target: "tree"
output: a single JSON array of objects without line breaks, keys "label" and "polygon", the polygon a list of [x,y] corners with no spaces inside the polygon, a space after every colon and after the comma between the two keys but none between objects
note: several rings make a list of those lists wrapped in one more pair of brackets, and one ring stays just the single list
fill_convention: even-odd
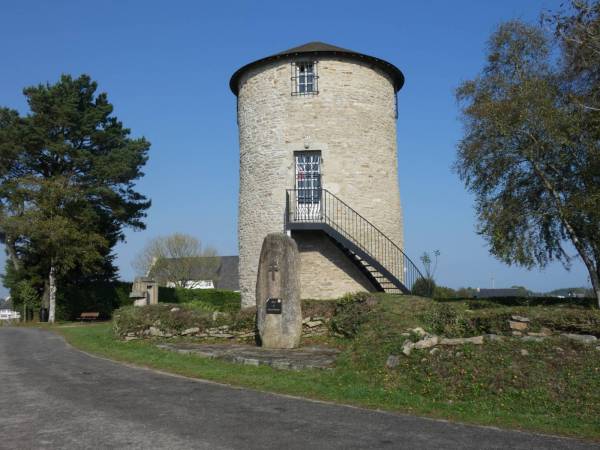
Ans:
[{"label": "tree", "polygon": [[428,252],[424,252],[421,256],[420,259],[423,265],[425,273],[425,277],[416,280],[412,288],[412,294],[426,297],[430,297],[434,296],[437,287],[434,279],[436,270],[437,270],[438,258],[440,254],[440,250],[435,250],[433,253],[434,259],[432,259]]},{"label": "tree", "polygon": [[21,117],[17,112],[4,108],[0,108],[0,241],[6,245],[12,281],[32,277],[32,271],[44,278],[44,297],[48,300],[50,322],[55,321],[56,297],[59,282],[73,276],[100,273],[110,276],[115,274],[112,251],[116,243],[124,239],[124,227],[144,229],[143,218],[151,203],[134,189],[134,182],[142,176],[141,168],[146,162],[150,144],[144,138],[131,139],[129,130],[112,114],[113,109],[105,93],[96,94],[97,84],[85,74],[76,79],[64,74],[58,83],[28,87],[24,91],[30,110],[27,116]]},{"label": "tree", "polygon": [[16,310],[22,309],[22,319],[25,323],[27,320],[27,309],[34,309],[39,306],[39,297],[38,293],[32,285],[31,283],[26,280],[21,280],[18,284],[15,290],[15,296],[11,298],[13,303],[13,309]]},{"label": "tree", "polygon": [[181,233],[176,233],[171,235],[154,238],[147,243],[134,262],[134,267],[139,274],[150,275],[155,278],[162,286],[171,283],[176,287],[184,288],[190,286],[190,282],[198,281],[198,274],[214,274],[219,264],[216,250],[211,247],[204,248],[199,240],[192,236]]},{"label": "tree", "polygon": [[553,260],[558,260],[569,268],[572,259],[565,249],[565,242],[570,241],[588,270],[600,306],[600,178],[600,8],[597,1],[593,6],[573,1],[571,15],[546,16],[545,24],[551,23],[556,31],[550,36],[543,27],[515,21],[502,24],[488,42],[487,63],[478,77],[461,85],[457,91],[464,124],[464,136],[459,144],[455,169],[469,190],[475,195],[478,220],[478,232],[487,240],[491,253],[507,264],[516,264],[529,268],[537,265],[543,267]]}]

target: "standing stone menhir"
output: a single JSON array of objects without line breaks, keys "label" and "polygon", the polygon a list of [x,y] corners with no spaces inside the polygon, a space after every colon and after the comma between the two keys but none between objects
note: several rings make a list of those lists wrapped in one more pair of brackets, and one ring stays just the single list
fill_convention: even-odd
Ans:
[{"label": "standing stone menhir", "polygon": [[293,239],[282,233],[273,233],[266,236],[263,242],[259,263],[256,287],[257,323],[262,345],[267,348],[295,348],[299,346],[302,329],[302,319],[299,282],[299,259],[297,245]]}]

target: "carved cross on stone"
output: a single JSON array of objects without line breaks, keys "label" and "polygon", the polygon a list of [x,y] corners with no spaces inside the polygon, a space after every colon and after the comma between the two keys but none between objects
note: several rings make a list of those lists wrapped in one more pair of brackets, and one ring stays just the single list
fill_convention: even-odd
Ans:
[{"label": "carved cross on stone", "polygon": [[298,274],[300,261],[296,242],[290,237],[283,233],[273,233],[267,235],[263,242],[258,268],[256,288],[257,326],[260,336],[261,345],[267,348],[295,348],[299,346],[302,330],[302,316],[300,300],[300,286]]},{"label": "carved cross on stone", "polygon": [[275,279],[275,272],[279,272],[279,268],[277,260],[276,260],[270,264],[269,267],[269,272],[271,275],[271,280],[274,281]]}]

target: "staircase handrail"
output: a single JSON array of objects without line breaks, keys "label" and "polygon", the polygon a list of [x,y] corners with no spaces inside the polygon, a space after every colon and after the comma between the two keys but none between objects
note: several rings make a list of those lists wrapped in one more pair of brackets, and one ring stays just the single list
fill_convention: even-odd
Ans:
[{"label": "staircase handrail", "polygon": [[[399,266],[404,268],[407,264],[413,272],[414,271],[418,278],[424,278],[421,272],[411,259],[389,237],[373,224],[344,201],[326,189],[322,188],[320,189],[288,189],[286,193],[286,221],[312,223],[316,222],[325,223],[344,235],[365,252],[375,258],[389,255],[379,255],[358,238],[331,217],[327,209],[327,196],[329,196],[337,202],[353,216],[357,218],[364,224],[365,228],[371,228],[376,235],[378,240],[380,239],[401,257],[403,260]],[[297,215],[299,202],[297,192],[302,192],[309,193],[309,198],[313,199],[316,198],[320,199],[320,209],[317,214],[308,214],[298,220],[294,213]],[[290,207],[290,194],[294,192],[294,211]],[[389,271],[403,283],[406,275],[398,277],[393,271]],[[412,286],[406,287],[410,290]]]}]

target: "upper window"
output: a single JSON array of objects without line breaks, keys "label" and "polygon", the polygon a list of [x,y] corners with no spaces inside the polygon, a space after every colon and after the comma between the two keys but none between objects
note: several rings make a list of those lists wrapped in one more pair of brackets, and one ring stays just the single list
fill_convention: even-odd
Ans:
[{"label": "upper window", "polygon": [[302,61],[298,62],[292,63],[292,95],[311,95],[318,94],[318,84],[317,65],[316,61]]}]

